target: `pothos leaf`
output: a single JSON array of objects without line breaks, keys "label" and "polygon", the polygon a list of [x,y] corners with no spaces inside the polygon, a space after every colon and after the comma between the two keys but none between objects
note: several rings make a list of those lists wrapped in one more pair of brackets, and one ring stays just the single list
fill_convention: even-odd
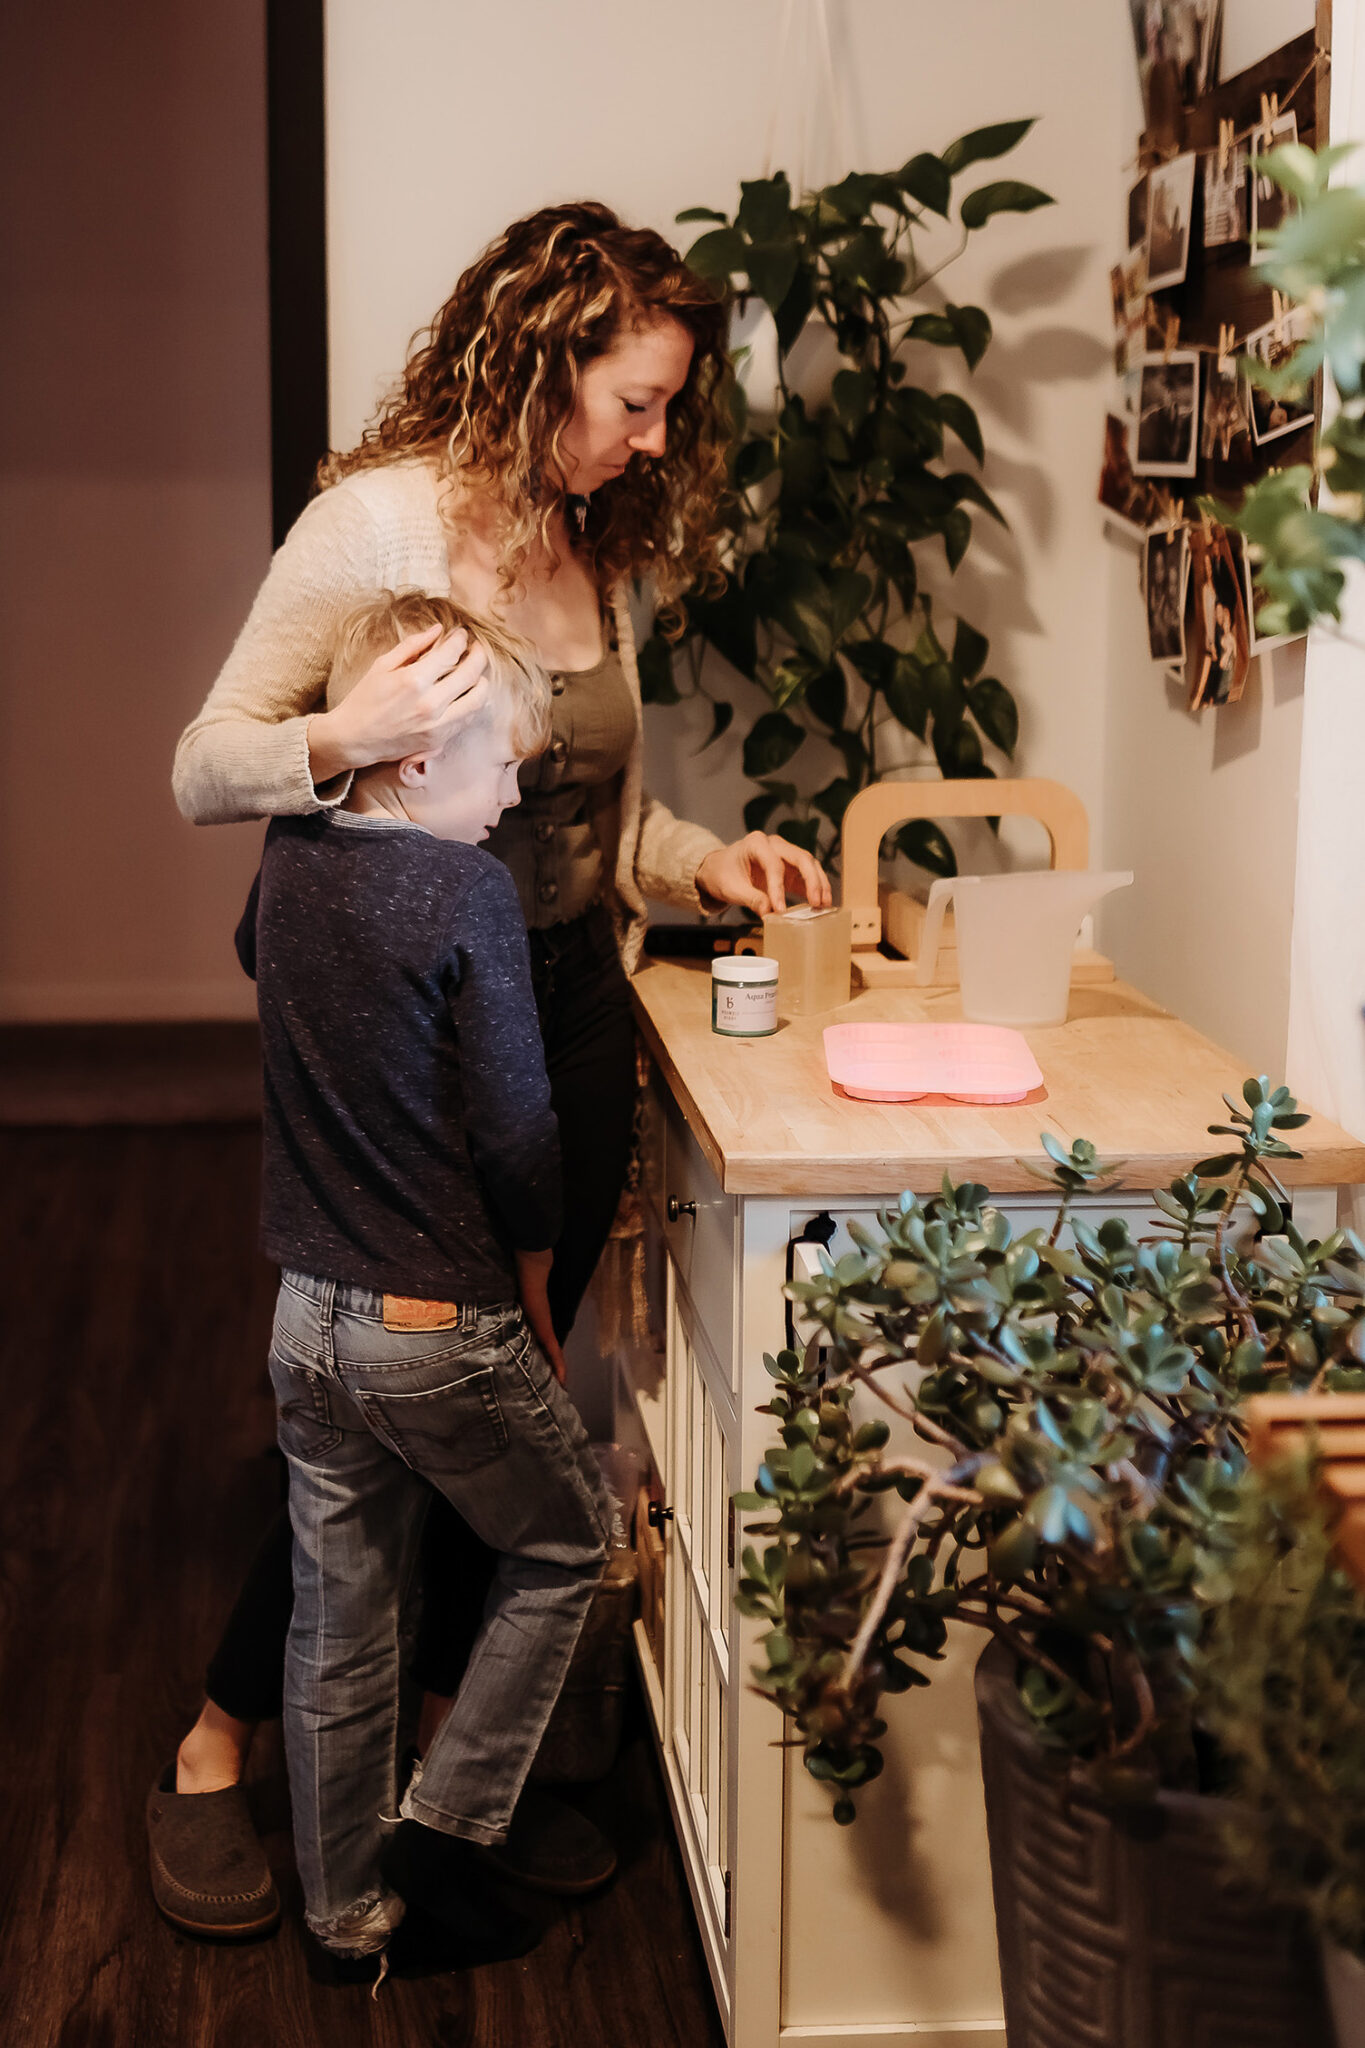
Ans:
[{"label": "pothos leaf", "polygon": [[941,422],[955,433],[979,464],[984,461],[984,444],[980,426],[974,410],[965,400],[953,392],[938,395],[938,411]]},{"label": "pothos leaf", "polygon": [[964,199],[960,211],[963,226],[971,230],[981,227],[994,214],[1005,211],[1027,212],[1055,203],[1053,197],[1034,186],[1018,181],[998,181],[977,189]]},{"label": "pothos leaf", "polygon": [[743,762],[745,774],[757,778],[773,774],[790,760],[805,739],[804,729],[783,712],[775,710],[760,715],[744,741]]},{"label": "pothos leaf", "polygon": [[642,701],[647,704],[676,704],[681,701],[674,677],[672,647],[659,633],[653,633],[639,648],[637,659]]},{"label": "pothos leaf", "polygon": [[707,739],[703,744],[702,752],[721,738],[731,725],[734,715],[734,705],[726,700],[712,700],[712,729]]},{"label": "pothos leaf", "polygon": [[972,715],[986,738],[1008,756],[1012,756],[1018,739],[1019,725],[1018,710],[1012,695],[998,679],[986,676],[973,685],[968,691],[968,702]]},{"label": "pothos leaf", "polygon": [[895,843],[899,851],[915,864],[921,866],[937,877],[949,878],[957,874],[956,857],[951,844],[939,827],[930,820],[919,819],[908,822],[899,827],[895,835]]},{"label": "pothos leaf", "polygon": [[1017,145],[1034,125],[1034,117],[990,125],[970,132],[951,143],[941,153],[942,161],[951,173],[955,174],[971,163],[999,157]]}]

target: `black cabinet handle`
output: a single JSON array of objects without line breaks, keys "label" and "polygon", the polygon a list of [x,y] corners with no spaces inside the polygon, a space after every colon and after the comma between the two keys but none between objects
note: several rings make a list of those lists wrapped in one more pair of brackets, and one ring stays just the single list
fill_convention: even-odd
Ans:
[{"label": "black cabinet handle", "polygon": [[671,1522],[674,1518],[674,1509],[654,1500],[650,1500],[647,1509],[647,1520],[650,1527],[660,1529],[665,1522]]},{"label": "black cabinet handle", "polygon": [[676,1223],[683,1215],[695,1219],[696,1213],[696,1201],[680,1201],[675,1197],[669,1197],[667,1201],[667,1218],[670,1223]]}]

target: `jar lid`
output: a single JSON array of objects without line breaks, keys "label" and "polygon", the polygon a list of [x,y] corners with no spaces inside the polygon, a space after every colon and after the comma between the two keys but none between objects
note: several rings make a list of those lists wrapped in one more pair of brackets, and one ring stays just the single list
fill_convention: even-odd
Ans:
[{"label": "jar lid", "polygon": [[718,956],[713,959],[711,972],[714,980],[730,984],[776,984],[778,977],[778,961],[760,956],[746,954],[744,955]]}]

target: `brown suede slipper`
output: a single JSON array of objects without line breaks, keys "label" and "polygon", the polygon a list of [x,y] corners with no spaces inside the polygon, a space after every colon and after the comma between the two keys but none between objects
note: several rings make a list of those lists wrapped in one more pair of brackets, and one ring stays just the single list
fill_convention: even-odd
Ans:
[{"label": "brown suede slipper", "polygon": [[175,1765],[172,1761],[150,1790],[146,1807],[152,1891],[159,1911],[177,1930],[201,1939],[242,1940],[264,1935],[274,1930],[280,1916],[280,1903],[260,1840],[253,1826],[241,1786],[209,1793],[181,1795],[175,1791]]}]

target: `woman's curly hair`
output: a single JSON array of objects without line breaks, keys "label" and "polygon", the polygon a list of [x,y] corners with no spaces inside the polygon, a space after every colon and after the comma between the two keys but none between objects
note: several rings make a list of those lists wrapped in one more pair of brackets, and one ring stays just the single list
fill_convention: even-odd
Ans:
[{"label": "woman's curly hair", "polygon": [[513,586],[537,536],[549,543],[549,521],[564,498],[556,461],[561,433],[572,415],[581,368],[610,349],[619,337],[663,314],[679,321],[694,342],[687,380],[668,407],[666,453],[656,460],[635,456],[624,472],[593,492],[575,551],[588,560],[602,588],[623,576],[651,575],[665,608],[689,585],[713,579],[719,547],[717,511],[724,490],[731,376],[724,305],[711,286],[688,270],[677,251],[654,230],[626,228],[606,205],[581,202],[545,208],[511,226],[464,272],[427,332],[418,336],[400,383],[352,452],[329,457],[318,473],[323,486],[365,467],[406,456],[437,454],[446,473],[470,479],[496,497],[503,514],[501,577]]}]

